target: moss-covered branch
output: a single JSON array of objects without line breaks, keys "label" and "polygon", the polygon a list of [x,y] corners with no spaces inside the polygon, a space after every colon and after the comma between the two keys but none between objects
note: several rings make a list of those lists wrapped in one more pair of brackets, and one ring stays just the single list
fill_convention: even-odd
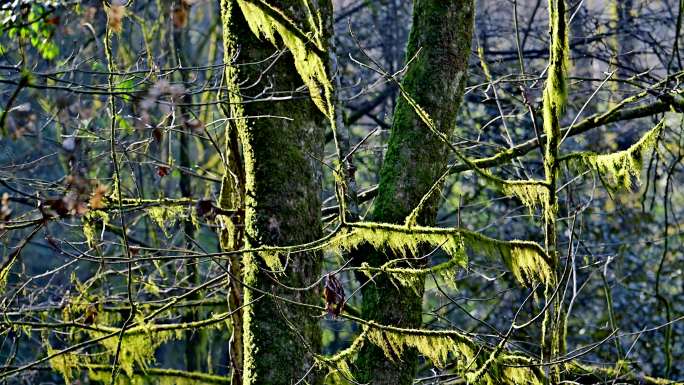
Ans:
[{"label": "moss-covered branch", "polygon": [[[258,252],[272,270],[278,270],[282,268],[284,260],[299,253],[317,250],[328,250],[343,252],[356,250],[364,245],[368,245],[380,252],[387,252],[394,256],[378,267],[363,263],[357,270],[367,272],[383,272],[391,275],[415,289],[416,279],[433,272],[447,273],[452,268],[465,267],[467,262],[467,251],[483,254],[494,259],[501,259],[520,283],[526,285],[534,281],[550,284],[553,277],[552,273],[553,269],[552,261],[540,245],[534,242],[519,240],[499,240],[462,228],[446,228],[419,226],[411,226],[372,222],[357,222],[339,228],[324,239],[304,246],[282,247],[261,247]],[[433,249],[440,248],[450,257],[449,262],[431,267],[395,267],[398,263],[405,264],[408,257],[417,258],[426,247]]]},{"label": "moss-covered branch", "polygon": [[454,369],[456,373],[467,379],[471,384],[492,385],[499,384],[522,385],[532,385],[543,384],[545,377],[539,366],[531,359],[524,355],[508,351],[499,352],[496,356],[491,355],[495,348],[468,335],[456,330],[434,330],[401,328],[377,323],[372,321],[362,321],[363,331],[354,341],[350,347],[330,357],[318,357],[318,368],[329,370],[332,376],[341,377],[349,381],[355,381],[352,368],[353,357],[365,346],[372,345],[377,347],[384,353],[384,359],[395,362],[401,359],[406,349],[415,349],[437,367],[443,369],[449,367]]},{"label": "moss-covered branch", "polygon": [[601,175],[611,189],[616,189],[620,188],[629,189],[632,187],[632,180],[636,179],[639,183],[641,174],[644,154],[655,147],[664,127],[664,118],[657,125],[647,132],[635,143],[628,148],[624,150],[608,154],[598,154],[591,152],[583,152],[570,154],[559,159],[561,161],[578,161],[596,171]]},{"label": "moss-covered branch", "polygon": [[[230,384],[230,379],[225,376],[213,375],[205,373],[162,368],[147,368],[145,369],[137,369],[133,371],[132,375],[117,380],[116,384],[126,385],[130,383],[155,384],[194,385],[207,385],[218,384],[216,385]],[[111,372],[111,367],[107,365],[93,365],[85,365],[83,369],[89,371],[91,380],[98,380],[109,384]]]},{"label": "moss-covered branch", "polygon": [[[626,106],[639,101],[648,96],[649,92],[643,92],[625,99],[605,112],[597,113],[582,120],[572,126],[566,127],[561,130],[561,137],[570,137],[583,134],[593,129],[612,123],[637,119],[651,116],[670,111],[684,111],[684,99],[673,94],[668,97],[662,96],[657,100],[634,107],[627,108]],[[500,151],[491,156],[472,160],[472,165],[464,163],[451,166],[448,172],[455,174],[473,169],[473,164],[481,169],[487,169],[505,164],[516,158],[521,157],[541,146],[545,145],[547,141],[546,135],[542,134],[539,139],[535,138],[528,140],[508,149]],[[378,186],[374,186],[358,195],[359,202],[366,202],[376,197],[378,193]],[[328,215],[337,211],[337,206],[330,206],[323,209],[323,214]]]}]

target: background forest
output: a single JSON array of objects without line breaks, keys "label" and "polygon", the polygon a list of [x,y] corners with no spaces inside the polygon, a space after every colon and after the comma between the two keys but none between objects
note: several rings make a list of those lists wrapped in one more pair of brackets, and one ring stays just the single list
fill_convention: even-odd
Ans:
[{"label": "background forest", "polygon": [[0,382],[6,384],[667,384],[684,383],[684,167],[684,66],[680,47],[684,0],[286,0],[28,1],[0,1]]}]

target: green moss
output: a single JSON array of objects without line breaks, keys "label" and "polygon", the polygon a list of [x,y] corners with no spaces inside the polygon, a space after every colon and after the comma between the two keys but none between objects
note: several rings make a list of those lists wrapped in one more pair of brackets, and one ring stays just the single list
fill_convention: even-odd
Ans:
[{"label": "green moss", "polygon": [[469,362],[473,359],[475,352],[472,348],[472,341],[466,337],[462,335],[454,333],[450,334],[444,333],[431,333],[421,332],[417,330],[408,332],[400,332],[374,328],[371,326],[368,330],[368,340],[382,349],[388,359],[395,360],[402,355],[403,350],[409,347],[415,348],[423,355],[440,368],[445,368],[449,361],[449,354],[453,355],[454,361]]},{"label": "green moss", "polygon": [[[143,324],[131,332],[124,333],[119,355],[119,364],[124,373],[131,378],[134,374],[135,369],[139,368],[144,370],[150,366],[154,361],[154,355],[158,347],[176,335],[172,332],[168,331],[150,331],[150,325],[139,319],[137,320]],[[118,336],[115,338],[108,338],[101,341],[100,343],[105,349],[109,357],[114,357],[116,353],[119,342]],[[110,332],[89,331],[92,338],[97,338],[110,333]]]},{"label": "green moss", "polygon": [[[243,324],[244,358],[242,376],[243,384],[289,384],[303,378],[312,383],[318,383],[314,375],[305,373],[314,361],[312,352],[319,350],[320,336],[317,320],[301,308],[286,306],[270,297],[261,298],[261,291],[307,303],[317,303],[321,296],[315,291],[293,292],[275,284],[268,270],[280,271],[289,254],[286,246],[280,249],[274,245],[298,245],[320,238],[320,164],[314,160],[323,157],[325,118],[332,121],[331,87],[327,79],[323,46],[316,20],[324,16],[315,12],[305,19],[307,7],[302,3],[277,3],[288,5],[282,11],[263,1],[223,1],[221,5],[224,36],[224,53],[231,120],[226,132],[238,133],[244,168],[244,207],[244,242],[246,247],[259,248],[259,252],[244,253],[242,257],[244,293]],[[241,96],[260,96],[254,93],[262,86],[240,89],[245,79],[256,79],[267,70],[277,83],[277,92],[301,89],[304,84],[312,97],[244,104]],[[288,259],[286,273],[277,278],[284,285],[296,287],[308,286],[320,273],[320,253],[304,252]],[[275,61],[271,60],[275,47],[289,49]],[[247,119],[257,115],[285,116],[289,119]],[[297,325],[296,333],[285,325],[283,319]],[[308,19],[311,30],[303,31],[296,25],[306,25]],[[232,57],[250,65],[233,65]],[[293,21],[284,12],[289,12],[300,18]],[[271,370],[277,366],[283,370]]]},{"label": "green moss", "polygon": [[536,207],[540,207],[542,211],[542,215],[546,218],[548,214],[552,213],[551,207],[549,206],[550,200],[550,189],[546,184],[535,181],[507,181],[501,186],[505,195],[514,195],[529,209],[531,214]]},{"label": "green moss", "polygon": [[[48,361],[53,370],[62,375],[66,384],[71,384],[76,379],[77,379],[84,363],[84,362],[88,362],[87,357],[73,353],[67,353],[56,356]],[[56,353],[56,351],[49,343],[47,346],[46,352],[48,356]]]},{"label": "green moss", "polygon": [[387,360],[395,362],[401,360],[407,349],[415,349],[422,355],[440,369],[451,368],[467,379],[469,384],[494,385],[504,384],[519,385],[535,385],[544,383],[544,375],[528,357],[499,349],[494,349],[461,332],[453,330],[432,330],[399,328],[366,321],[363,326],[363,331],[354,341],[350,347],[330,357],[317,356],[317,368],[329,371],[328,384],[356,382],[351,369],[351,362],[366,343],[379,347]]},{"label": "green moss", "polygon": [[329,384],[346,383],[355,380],[351,367],[353,360],[363,345],[367,337],[365,329],[360,335],[356,337],[352,344],[347,348],[339,352],[332,356],[328,357],[320,355],[315,356],[316,363],[318,370],[328,370],[328,375],[325,382]]},{"label": "green moss", "polygon": [[[268,247],[264,246],[254,249],[275,272],[282,268],[284,260],[297,254],[319,250],[325,250],[340,253],[356,250],[367,244],[378,251],[393,255],[395,257],[378,266],[367,264],[361,265],[357,269],[370,275],[376,272],[386,273],[410,287],[414,286],[415,278],[437,272],[447,278],[457,267],[467,267],[467,252],[475,253],[501,260],[511,271],[516,279],[524,286],[536,281],[551,285],[553,281],[553,262],[540,245],[534,242],[519,240],[499,240],[465,229],[399,225],[365,221],[349,224],[340,228],[325,238],[303,245],[288,247]],[[426,247],[434,249],[440,248],[450,257],[448,261],[431,267],[411,266],[411,258],[417,258]],[[395,267],[408,262],[410,267]]]},{"label": "green moss", "polygon": [[634,383],[652,385],[665,385],[677,383],[672,381],[671,379],[659,378],[648,376],[641,373],[636,373],[630,369],[628,364],[621,360],[614,366],[608,366],[602,367],[582,364],[575,361],[567,363],[566,367],[568,371],[574,374],[582,376],[593,381],[601,381],[606,378],[621,378],[626,383]]},{"label": "green moss", "polygon": [[494,258],[500,258],[509,269],[521,285],[528,285],[536,281],[549,285],[554,284],[554,264],[550,256],[543,250],[541,246],[534,242],[517,240],[509,241],[503,241],[485,237],[476,233],[469,233],[470,242],[468,247],[471,247],[475,252],[479,252]]},{"label": "green moss", "polygon": [[[117,378],[117,384],[160,384],[221,383],[220,378],[200,373],[192,373],[149,367],[154,363],[156,350],[163,344],[172,339],[180,339],[184,337],[184,331],[192,328],[209,327],[220,328],[224,321],[229,317],[229,313],[221,313],[204,320],[190,323],[154,325],[145,321],[141,314],[135,319],[136,326],[129,329],[124,333],[119,354],[119,364],[123,372]],[[87,354],[67,353],[59,354],[49,360],[51,366],[65,378],[66,384],[79,377],[80,372],[88,369],[91,379],[111,379],[111,361],[115,355],[119,344],[119,329],[105,325],[119,318],[110,319],[110,313],[101,313],[92,328],[86,331],[77,328],[69,337],[76,339],[86,336],[92,339],[110,336],[98,341],[103,350],[95,354]],[[82,316],[87,306],[84,301],[77,301],[65,311],[65,320],[75,319],[73,312],[79,312]],[[48,356],[57,353],[46,340]]]},{"label": "green moss", "polygon": [[[473,171],[497,188],[501,189],[504,194],[517,196],[531,211],[536,207],[541,207],[544,218],[553,218],[555,205],[551,204],[551,195],[548,181],[526,180],[520,181],[506,180],[496,176],[486,169],[482,169],[456,149],[452,147],[453,153]],[[440,141],[450,146],[448,137],[439,130],[429,115],[413,98],[400,87],[403,98],[422,123],[426,125]],[[405,220],[407,226],[418,224],[418,218],[432,196],[448,173],[444,173],[420,199],[418,203]],[[387,217],[396,218],[403,211],[400,203],[387,208],[380,200],[376,209],[376,217]],[[395,164],[391,169],[395,180],[400,170],[415,166],[402,157],[393,157],[391,151],[386,162],[390,160]],[[394,195],[396,191],[390,184],[384,192],[388,195]],[[546,159],[555,159],[555,153],[546,155]],[[429,183],[431,177],[428,172],[428,179],[418,185]],[[560,133],[560,124],[556,121],[556,127]],[[412,136],[406,138],[412,141],[416,139]],[[390,175],[384,176],[389,179]],[[557,142],[553,145],[557,146]]]},{"label": "green moss", "polygon": [[146,208],[149,218],[153,220],[162,230],[167,237],[169,236],[168,229],[176,223],[188,217],[187,216],[186,208],[182,206],[166,206],[162,205],[160,206],[155,206]]},{"label": "green moss", "polygon": [[[559,169],[559,150],[561,138],[561,120],[565,110],[567,101],[567,71],[569,56],[565,0],[548,0],[550,35],[549,60],[546,84],[543,93],[543,107],[544,131],[547,138],[543,161],[546,181],[548,188],[548,196],[545,204],[544,223],[545,245],[547,253],[553,257],[554,265],[558,270],[557,237],[556,219],[558,208],[558,198],[556,192]],[[544,315],[544,319],[542,323],[542,359],[546,361],[553,360],[564,351],[563,320],[562,314],[563,310],[562,299],[554,298],[554,305]],[[561,378],[559,366],[552,366],[552,382],[559,382]],[[545,297],[549,302],[549,285],[545,291]],[[558,279],[560,272],[555,270],[552,276]]]},{"label": "green moss", "polygon": [[560,116],[564,110],[567,100],[567,70],[569,59],[569,54],[567,28],[565,17],[565,7],[564,0],[549,0],[550,38],[551,36],[550,53],[547,80],[543,95],[543,105],[544,129],[546,134],[549,139],[556,137],[560,130],[559,121]]},{"label": "green moss", "polygon": [[101,210],[90,210],[82,217],[83,233],[85,238],[89,246],[92,247],[97,244],[96,240],[100,232],[98,230],[97,223],[101,221],[101,225],[100,229],[104,229],[110,220],[109,214],[105,211]]},{"label": "green moss", "polygon": [[314,33],[306,33],[298,30],[292,22],[279,10],[264,3],[254,2],[243,0],[237,0],[251,30],[255,35],[264,37],[276,46],[278,42],[276,37],[280,38],[293,55],[295,67],[309,91],[311,98],[315,104],[330,120],[334,122],[334,113],[331,100],[332,92],[332,84],[328,77],[325,63],[329,59],[318,52],[325,52],[320,34]]},{"label": "green moss", "polygon": [[395,256],[405,258],[411,256],[418,257],[420,247],[428,245],[434,248],[440,247],[450,256],[457,259],[460,266],[466,266],[467,258],[464,252],[463,242],[458,231],[451,232],[436,228],[416,226],[408,227],[397,225],[382,224],[369,222],[359,222],[351,225],[349,229],[341,230],[339,234],[331,239],[328,243],[328,248],[339,252],[353,250],[366,243],[372,245],[376,250],[392,252]]},{"label": "green moss", "polygon": [[[119,375],[116,380],[115,385],[196,385],[230,384],[230,379],[225,376],[219,376],[196,372],[190,372],[172,369],[150,368],[143,370],[137,370],[134,376]],[[111,367],[104,365],[88,365],[86,368],[88,371],[90,381],[97,381],[103,384],[111,384]]]},{"label": "green moss", "polygon": [[289,258],[289,253],[285,253],[276,249],[271,250],[270,248],[266,247],[263,251],[259,252],[260,257],[261,257],[268,268],[272,271],[278,272],[282,271],[283,267],[281,260],[281,258],[285,259]]},{"label": "green moss", "polygon": [[609,188],[616,189],[622,188],[629,190],[632,186],[632,180],[635,179],[639,183],[643,164],[643,156],[650,150],[656,147],[658,139],[664,127],[664,120],[661,120],[657,125],[643,135],[641,139],[625,150],[601,155],[588,152],[568,155],[567,159],[575,160],[579,159],[583,164],[598,172],[602,176]]},{"label": "green moss", "polygon": [[[238,191],[238,181],[236,176],[232,174],[230,170],[226,167],[224,175],[222,179],[221,188],[219,198],[219,207],[225,210],[234,210],[238,209],[235,203],[238,202],[239,196]],[[226,132],[226,137],[228,137],[230,133]],[[231,149],[226,148],[227,152]]]},{"label": "green moss", "polygon": [[[123,371],[117,379],[117,384],[147,384],[145,375],[149,370],[155,359],[155,352],[163,344],[172,339],[179,339],[184,337],[183,331],[189,328],[200,327],[220,327],[223,320],[229,317],[227,312],[205,320],[189,324],[168,324],[156,325],[145,322],[141,314],[136,319],[136,326],[127,330],[123,335],[119,356],[119,365]],[[59,354],[49,360],[51,367],[62,375],[67,383],[72,383],[82,371],[88,369],[91,374],[91,378],[110,378],[112,360],[115,356],[119,343],[119,329],[106,324],[118,321],[117,317],[112,318],[110,313],[100,312],[92,329],[85,330],[76,329],[68,336],[75,341],[84,337],[94,339],[110,336],[99,341],[102,350],[94,354],[65,353]],[[85,313],[88,306],[87,302],[77,300],[70,304],[64,311],[64,320],[80,320]],[[48,355],[52,355],[58,352],[45,340]],[[94,374],[92,368],[107,368],[105,372],[101,370]],[[183,375],[176,373],[179,377]]]},{"label": "green moss", "polygon": [[0,291],[4,291],[5,287],[6,287],[9,274],[13,266],[16,261],[18,254],[11,253],[8,260],[4,262],[0,270]]},{"label": "green moss", "polygon": [[517,365],[532,364],[530,360],[522,356],[510,353],[500,354],[487,354],[487,352],[497,353],[499,352],[477,342],[472,338],[460,332],[454,331],[438,331],[415,329],[403,329],[379,325],[372,322],[365,329],[369,342],[380,347],[388,360],[398,360],[406,349],[414,348],[439,368],[454,367],[457,373],[466,378],[470,384],[494,385],[499,384],[527,385],[544,383],[544,375],[535,367],[517,367]]},{"label": "green moss", "polygon": [[390,252],[398,258],[417,257],[421,247],[429,246],[433,248],[440,248],[451,257],[449,261],[427,268],[399,268],[393,267],[398,260],[389,261],[379,267],[363,265],[358,269],[368,273],[381,272],[389,274],[397,281],[406,286],[414,288],[420,283],[417,278],[432,273],[437,273],[447,276],[456,268],[467,266],[467,250],[502,260],[521,284],[526,285],[534,281],[539,281],[548,285],[552,283],[554,278],[552,264],[548,256],[539,245],[533,242],[516,240],[504,241],[494,239],[461,228],[443,228],[394,225],[369,222],[358,222],[342,230],[323,245],[317,246],[340,252],[354,250],[364,244],[370,244],[377,250]]},{"label": "green moss", "polygon": [[413,23],[406,51],[407,70],[399,86],[400,93],[393,116],[392,127],[387,150],[380,173],[380,182],[372,216],[374,220],[391,223],[405,223],[408,217],[409,224],[429,225],[434,223],[438,194],[432,193],[426,194],[431,190],[440,191],[442,183],[438,180],[443,171],[444,161],[449,153],[452,135],[455,128],[456,116],[462,97],[467,78],[468,55],[471,47],[474,7],[471,0],[448,2],[423,0],[414,2]]}]

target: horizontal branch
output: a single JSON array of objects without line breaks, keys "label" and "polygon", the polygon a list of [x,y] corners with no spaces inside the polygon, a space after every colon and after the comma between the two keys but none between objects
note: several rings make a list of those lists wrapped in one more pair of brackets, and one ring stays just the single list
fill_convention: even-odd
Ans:
[{"label": "horizontal branch", "polygon": [[[622,109],[626,103],[621,103],[603,114],[595,114],[572,126],[564,128],[561,132],[561,137],[568,137],[578,135],[593,129],[610,123],[647,117],[673,110],[684,113],[684,100],[677,92],[661,96],[659,100],[652,103],[630,108]],[[502,165],[513,159],[523,156],[539,147],[546,143],[546,135],[541,135],[539,140],[533,138],[506,150],[500,152],[490,157],[476,159],[472,163],[479,168],[488,168]],[[378,186],[376,185],[359,194],[358,199],[359,203],[371,200],[378,194]],[[473,169],[470,165],[460,164],[451,167],[450,173],[454,174]],[[339,210],[337,206],[323,207],[322,212],[323,216],[334,214]]]}]

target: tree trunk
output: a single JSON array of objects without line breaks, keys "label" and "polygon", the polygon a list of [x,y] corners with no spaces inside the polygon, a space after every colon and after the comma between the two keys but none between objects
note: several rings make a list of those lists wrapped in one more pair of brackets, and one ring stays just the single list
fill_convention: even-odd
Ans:
[{"label": "tree trunk", "polygon": [[[462,98],[467,76],[467,67],[471,49],[474,5],[472,0],[416,0],[414,4],[413,23],[407,49],[407,62],[411,61],[402,83],[404,90],[430,115],[439,131],[450,137],[454,130],[457,111]],[[387,151],[381,171],[378,193],[372,215],[374,221],[402,223],[445,170],[448,146],[424,124],[411,106],[400,95],[395,112]],[[383,276],[374,278],[374,282],[364,286],[362,311],[365,319],[374,320],[384,324],[406,327],[417,327],[421,325],[422,294],[406,288],[399,289]],[[357,365],[359,382],[377,384],[412,384],[417,363],[417,351],[408,349],[403,356],[390,361],[378,347],[366,343],[359,354]],[[433,194],[418,217],[418,224],[432,226],[435,222],[439,194]],[[357,254],[372,266],[379,266],[393,258],[391,254],[376,252],[365,252]]]},{"label": "tree trunk", "polygon": [[[185,171],[192,168],[190,143],[191,135],[191,128],[188,122],[192,119],[190,107],[192,103],[192,97],[190,93],[184,93],[181,100],[183,104],[179,108],[180,112],[179,121],[182,130],[179,134],[179,165],[185,170],[180,174],[179,187],[182,197],[190,199],[193,197],[191,175]],[[210,354],[207,350],[206,330],[200,329],[186,331],[185,356],[187,370],[193,372],[204,372],[208,370],[206,357]],[[175,66],[181,66],[186,67],[191,65],[186,56],[187,28],[183,25],[174,25],[171,35],[171,44],[174,54],[171,59]],[[188,260],[184,266],[189,286],[195,286],[200,284],[199,260]],[[183,222],[184,246],[188,251],[194,248],[195,227],[191,219],[187,218]],[[195,322],[201,319],[200,310],[192,308],[184,315],[183,322]],[[183,85],[186,89],[190,87],[187,71],[178,71]],[[198,300],[201,296],[201,292],[197,292],[193,295],[188,297],[189,300]],[[174,3],[173,7],[186,7],[179,1]],[[190,12],[186,8],[184,12]]]},{"label": "tree trunk", "polygon": [[[225,53],[228,65],[226,71],[231,113],[242,148],[245,175],[244,222],[245,247],[296,245],[321,238],[321,190],[322,176],[320,160],[323,156],[325,118],[309,96],[295,91],[303,85],[290,52],[274,55],[277,48],[266,40],[260,40],[250,29],[237,1],[222,0]],[[320,331],[316,312],[280,299],[309,304],[320,303],[320,290],[291,290],[282,285],[300,288],[309,285],[319,277],[321,270],[321,254],[313,252],[290,255],[283,273],[271,273],[258,253],[243,254],[244,305],[243,320],[244,353],[243,384],[293,384],[304,378],[308,384],[320,382],[311,368],[314,364],[313,355],[320,350]],[[304,17],[303,5],[283,1],[271,1],[270,5],[287,13],[301,11],[303,15],[286,15],[296,22]],[[278,99],[253,102],[252,98],[267,98],[272,96]],[[230,58],[241,65],[231,66]],[[288,100],[281,100],[286,96],[294,96]]]}]

